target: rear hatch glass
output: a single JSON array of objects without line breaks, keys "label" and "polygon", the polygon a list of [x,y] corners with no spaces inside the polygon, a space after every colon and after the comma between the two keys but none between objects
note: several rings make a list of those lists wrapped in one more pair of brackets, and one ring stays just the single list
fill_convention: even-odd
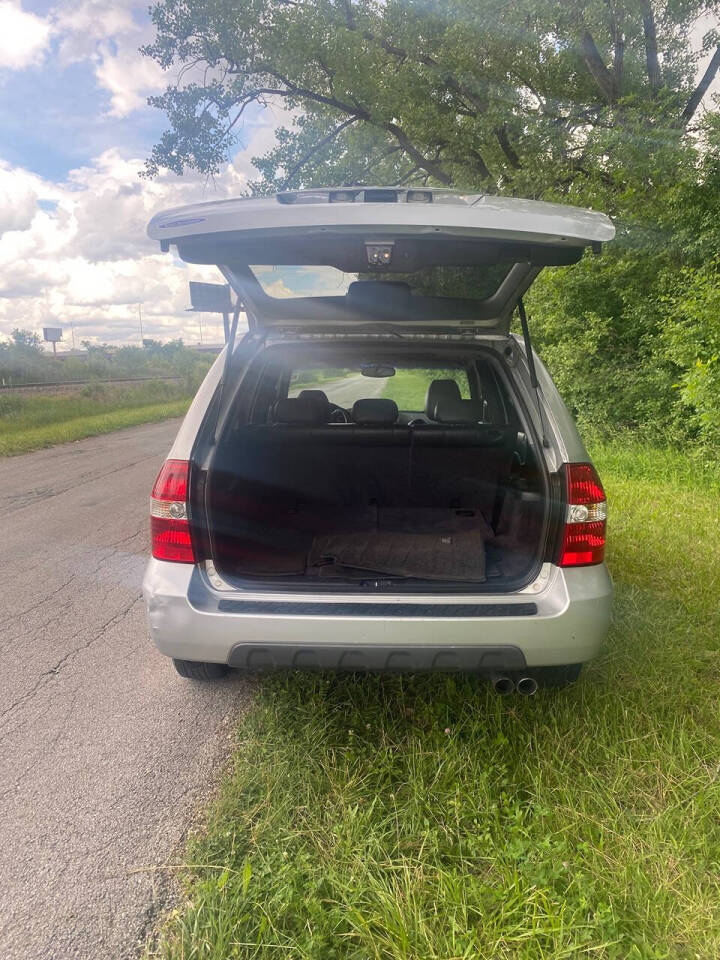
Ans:
[{"label": "rear hatch glass", "polygon": [[388,282],[406,285],[412,295],[461,297],[483,300],[494,295],[512,267],[512,263],[454,266],[440,266],[428,267],[413,272],[374,274],[366,271],[348,272],[329,265],[251,265],[250,270],[268,297],[283,299],[328,296],[347,296],[352,284],[375,281]]}]

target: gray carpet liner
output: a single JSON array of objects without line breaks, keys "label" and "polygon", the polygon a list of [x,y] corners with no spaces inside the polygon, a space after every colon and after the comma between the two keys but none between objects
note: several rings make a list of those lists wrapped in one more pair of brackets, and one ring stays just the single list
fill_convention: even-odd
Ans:
[{"label": "gray carpet liner", "polygon": [[357,532],[326,534],[315,537],[308,560],[309,567],[331,563],[387,575],[443,580],[461,580],[479,582],[485,580],[485,539],[482,532],[475,530],[449,532],[419,533],[391,531]]}]

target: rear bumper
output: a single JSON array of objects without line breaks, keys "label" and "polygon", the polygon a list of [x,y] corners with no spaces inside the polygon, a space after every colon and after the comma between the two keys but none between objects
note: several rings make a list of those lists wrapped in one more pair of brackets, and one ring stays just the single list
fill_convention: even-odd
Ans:
[{"label": "rear bumper", "polygon": [[457,669],[483,672],[584,662],[596,656],[609,627],[613,587],[604,565],[566,570],[546,564],[536,582],[516,594],[492,597],[485,595],[360,597],[356,595],[300,597],[296,595],[215,590],[202,568],[150,559],[142,585],[153,642],[163,654],[180,659],[225,663],[246,668],[289,667],[336,669]]}]

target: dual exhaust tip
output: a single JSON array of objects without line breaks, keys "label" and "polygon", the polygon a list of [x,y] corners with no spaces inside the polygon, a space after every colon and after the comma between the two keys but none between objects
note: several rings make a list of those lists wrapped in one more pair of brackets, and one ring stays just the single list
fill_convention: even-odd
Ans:
[{"label": "dual exhaust tip", "polygon": [[528,676],[520,677],[517,681],[506,675],[493,674],[490,678],[494,691],[500,695],[509,695],[515,691],[519,694],[525,696],[532,696],[537,692],[538,684],[534,677]]}]

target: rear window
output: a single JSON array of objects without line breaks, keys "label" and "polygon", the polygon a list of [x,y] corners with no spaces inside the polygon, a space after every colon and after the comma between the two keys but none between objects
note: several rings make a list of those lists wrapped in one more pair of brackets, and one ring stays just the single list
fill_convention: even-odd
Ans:
[{"label": "rear window", "polygon": [[330,402],[349,410],[357,399],[384,398],[393,400],[401,411],[420,412],[424,410],[427,390],[430,383],[438,379],[453,379],[458,385],[463,399],[470,399],[471,395],[467,372],[460,367],[428,368],[396,367],[394,377],[369,377],[364,375],[360,365],[349,367],[309,366],[292,370],[287,396],[296,397],[303,389],[322,389]]},{"label": "rear window", "polygon": [[348,272],[329,265],[312,266],[292,265],[251,265],[250,269],[266,295],[278,299],[291,299],[315,297],[341,297],[347,294],[351,284],[355,282],[378,281],[407,284],[412,294],[430,297],[448,297],[484,300],[494,295],[512,265],[505,264],[478,264],[458,266],[434,266],[407,273],[400,272],[370,273]]}]

